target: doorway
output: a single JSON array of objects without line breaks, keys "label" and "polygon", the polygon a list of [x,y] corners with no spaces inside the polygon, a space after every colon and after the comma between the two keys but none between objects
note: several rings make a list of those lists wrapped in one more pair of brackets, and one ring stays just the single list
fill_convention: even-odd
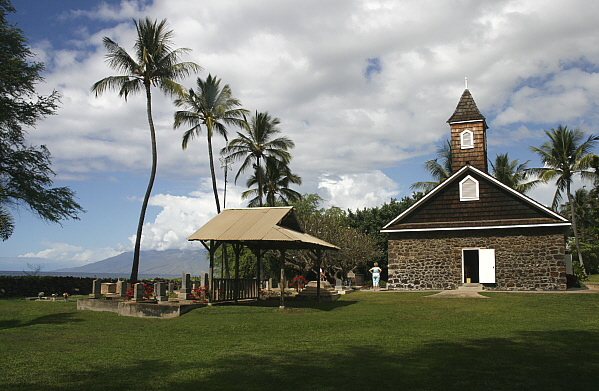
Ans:
[{"label": "doorway", "polygon": [[479,283],[479,249],[464,249],[463,252],[463,283],[467,283],[469,278],[471,283]]},{"label": "doorway", "polygon": [[462,249],[462,282],[466,283],[469,277],[471,283],[486,283],[493,284],[496,282],[495,275],[495,249]]}]

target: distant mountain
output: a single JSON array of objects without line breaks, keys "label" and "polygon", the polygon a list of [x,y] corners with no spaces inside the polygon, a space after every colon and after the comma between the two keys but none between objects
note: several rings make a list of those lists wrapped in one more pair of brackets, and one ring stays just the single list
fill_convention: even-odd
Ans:
[{"label": "distant mountain", "polygon": [[[202,249],[198,250],[184,250],[144,251],[140,252],[139,274],[158,276],[179,276],[184,272],[188,272],[193,276],[199,276],[203,273],[209,271],[209,263],[207,259],[207,250]],[[126,252],[119,255],[79,267],[65,268],[55,270],[61,272],[96,273],[130,273],[133,260],[133,252]]]}]

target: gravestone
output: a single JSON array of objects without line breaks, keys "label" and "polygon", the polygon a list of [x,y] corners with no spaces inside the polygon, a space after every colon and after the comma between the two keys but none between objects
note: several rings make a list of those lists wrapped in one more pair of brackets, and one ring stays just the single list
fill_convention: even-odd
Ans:
[{"label": "gravestone", "polygon": [[138,302],[140,302],[144,300],[144,289],[145,289],[142,283],[138,283],[134,285],[134,294],[133,301]]},{"label": "gravestone", "polygon": [[209,277],[208,273],[204,273],[203,284],[203,286],[209,286]]},{"label": "gravestone", "polygon": [[127,296],[126,295],[127,290],[128,286],[127,282],[118,280],[116,284],[117,284],[117,290],[118,296],[123,297]]},{"label": "gravestone", "polygon": [[168,301],[168,297],[166,293],[166,283],[164,282],[156,282],[154,285],[154,290],[155,296],[157,301],[160,302]]},{"label": "gravestone", "polygon": [[191,289],[191,285],[190,274],[188,273],[183,273],[182,278],[182,284],[179,290],[178,298],[181,300],[186,300],[190,299]]},{"label": "gravestone", "polygon": [[101,290],[101,281],[96,279],[92,281],[92,293],[89,294],[89,298],[94,299],[99,299],[102,297]]},{"label": "gravestone", "polygon": [[336,278],[335,290],[338,291],[343,290],[342,281],[341,279]]},{"label": "gravestone", "polygon": [[175,291],[177,287],[175,283],[173,282],[169,282],[168,285],[168,292],[172,293],[173,292]]}]

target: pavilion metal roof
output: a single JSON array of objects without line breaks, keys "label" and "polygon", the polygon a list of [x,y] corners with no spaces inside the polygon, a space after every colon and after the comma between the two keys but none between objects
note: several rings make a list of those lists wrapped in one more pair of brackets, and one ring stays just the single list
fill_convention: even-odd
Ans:
[{"label": "pavilion metal roof", "polygon": [[337,246],[303,232],[293,211],[293,207],[271,207],[249,208],[225,209],[188,238],[189,241],[200,241],[205,242],[211,240],[232,243],[239,243],[250,247],[264,249],[309,249],[340,250]]}]

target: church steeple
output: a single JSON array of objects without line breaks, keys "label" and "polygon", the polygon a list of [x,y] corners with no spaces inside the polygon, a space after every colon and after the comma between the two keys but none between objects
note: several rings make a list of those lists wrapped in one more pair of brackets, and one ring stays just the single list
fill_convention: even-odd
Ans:
[{"label": "church steeple", "polygon": [[486,131],[487,127],[485,118],[479,111],[469,90],[466,88],[463,93],[457,106],[453,114],[448,121],[451,131],[452,172],[455,172],[468,163],[484,172],[488,172],[486,144]]}]

